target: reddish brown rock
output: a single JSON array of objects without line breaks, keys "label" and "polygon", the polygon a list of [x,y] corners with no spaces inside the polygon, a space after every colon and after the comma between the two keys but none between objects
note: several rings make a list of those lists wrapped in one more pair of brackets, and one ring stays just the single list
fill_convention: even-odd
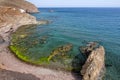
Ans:
[{"label": "reddish brown rock", "polygon": [[17,26],[28,24],[33,24],[37,23],[36,18],[26,13],[23,13],[18,9],[13,8],[9,7],[0,7],[0,27],[8,26],[12,26],[11,27],[16,25]]}]

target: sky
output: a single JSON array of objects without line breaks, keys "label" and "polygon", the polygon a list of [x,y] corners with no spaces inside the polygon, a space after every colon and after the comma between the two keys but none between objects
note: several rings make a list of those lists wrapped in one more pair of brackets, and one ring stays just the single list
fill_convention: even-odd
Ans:
[{"label": "sky", "polygon": [[30,2],[31,2],[37,6],[38,7],[120,7],[120,0],[26,0]]}]

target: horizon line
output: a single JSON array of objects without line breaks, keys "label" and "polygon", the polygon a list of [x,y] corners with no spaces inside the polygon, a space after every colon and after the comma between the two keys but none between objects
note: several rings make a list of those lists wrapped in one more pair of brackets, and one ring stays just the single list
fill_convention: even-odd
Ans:
[{"label": "horizon line", "polygon": [[120,8],[120,7],[36,7],[39,8]]}]

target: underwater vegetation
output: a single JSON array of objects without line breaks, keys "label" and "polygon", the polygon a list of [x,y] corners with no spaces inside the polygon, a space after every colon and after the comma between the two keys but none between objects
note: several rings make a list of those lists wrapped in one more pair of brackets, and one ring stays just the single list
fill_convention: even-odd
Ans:
[{"label": "underwater vegetation", "polygon": [[[68,42],[57,45],[54,46],[56,47],[51,47],[48,45],[50,40],[51,36],[46,34],[47,35],[35,35],[35,31],[31,29],[34,29],[35,28],[34,26],[29,28],[28,30],[28,27],[24,26],[25,27],[22,27],[12,34],[12,38],[11,43],[9,47],[10,50],[21,60],[28,63],[41,66],[55,69],[71,71],[74,69],[74,70],[78,70],[79,71],[81,67],[79,66],[82,66],[84,60],[80,53],[79,52],[76,56],[76,54],[73,55],[74,51],[72,50],[76,49],[73,44],[72,43],[68,43]],[[78,52],[79,50],[79,48],[77,48]],[[54,44],[53,42],[52,46]]]},{"label": "underwater vegetation", "polygon": [[52,51],[52,52],[48,58],[48,62],[49,61],[53,58],[57,56],[64,58],[67,57],[67,53],[72,49],[72,44],[68,44],[61,46]]}]

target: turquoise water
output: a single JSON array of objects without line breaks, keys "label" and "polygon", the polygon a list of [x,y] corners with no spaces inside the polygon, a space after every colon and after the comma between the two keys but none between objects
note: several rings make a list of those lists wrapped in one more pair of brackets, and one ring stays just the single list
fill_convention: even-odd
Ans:
[{"label": "turquoise water", "polygon": [[[29,34],[27,33],[31,34],[29,35],[23,39],[19,39],[17,43],[19,46],[23,47],[23,46],[28,48],[26,54],[24,55],[28,55],[30,56],[29,58],[33,60],[37,60],[42,57],[49,56],[51,52],[57,48],[66,44],[72,44],[73,46],[71,51],[67,53],[69,56],[69,58],[65,58],[67,59],[60,62],[63,62],[59,64],[54,63],[56,62],[51,62],[51,64],[53,63],[57,65],[54,66],[61,65],[62,68],[62,64],[65,61],[67,62],[65,63],[67,64],[63,66],[69,65],[68,66],[73,64],[70,62],[71,61],[79,54],[82,57],[79,57],[82,63],[83,58],[81,54],[80,53],[79,48],[81,46],[86,42],[92,41],[96,41],[98,42],[105,47],[106,53],[106,61],[105,59],[106,65],[106,75],[105,80],[120,80],[120,8],[52,8],[53,11],[54,9],[54,12],[48,12],[52,9],[47,8],[40,8],[40,13],[35,14],[31,14],[35,16],[36,16],[38,20],[44,19],[42,20],[48,20],[52,22],[51,24],[45,25],[35,26],[31,28],[22,28],[18,29],[18,31],[17,35],[25,34],[25,33]],[[31,46],[32,45],[31,43],[37,40],[38,40],[38,43]],[[39,42],[44,36],[45,38],[45,42]],[[67,61],[65,60],[69,60],[69,61]],[[23,44],[24,42],[24,46]]]}]

